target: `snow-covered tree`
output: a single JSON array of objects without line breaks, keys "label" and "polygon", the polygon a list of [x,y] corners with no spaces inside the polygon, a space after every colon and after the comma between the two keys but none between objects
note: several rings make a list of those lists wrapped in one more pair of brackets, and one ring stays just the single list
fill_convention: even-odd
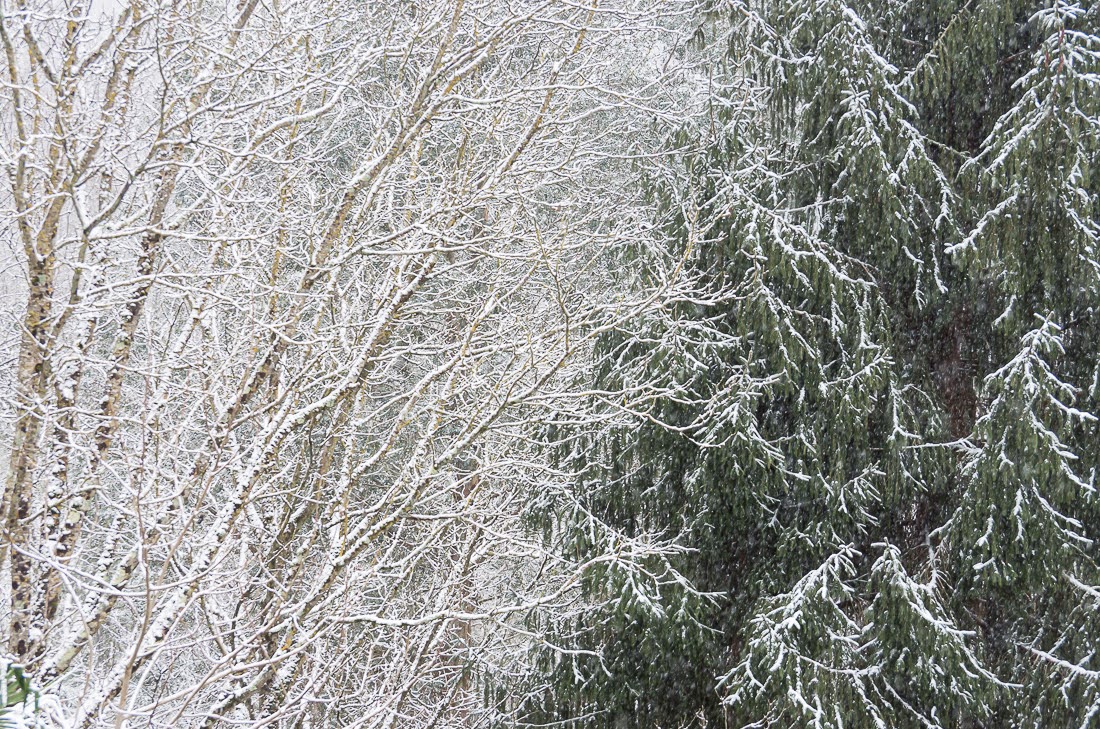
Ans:
[{"label": "snow-covered tree", "polygon": [[662,3],[280,1],[276,2],[2,0],[0,90],[0,235],[4,250],[4,442],[2,639],[12,660],[58,701],[73,727],[325,726],[388,727],[473,726],[510,716],[536,635],[525,624],[575,613],[583,577],[605,563],[628,575],[669,550],[655,539],[587,521],[605,549],[575,557],[548,548],[523,518],[534,498],[570,503],[569,479],[535,448],[530,435],[547,416],[584,407],[578,374],[598,332],[676,295],[671,269],[645,290],[625,285],[630,270],[609,271],[614,250],[657,239],[638,188],[622,184],[632,160],[663,156],[654,123],[672,115],[677,101],[661,82],[668,56],[655,54]]},{"label": "snow-covered tree", "polygon": [[[571,719],[585,725],[819,727],[1091,726],[1096,720],[1098,546],[1096,484],[1100,283],[1096,276],[1100,186],[1090,165],[1097,159],[1100,10],[1061,0],[903,2],[844,0],[732,0],[707,4],[688,34],[706,68],[712,103],[679,128],[683,172],[651,181],[654,198],[668,212],[670,249],[681,252],[697,294],[659,316],[649,315],[603,337],[595,380],[600,388],[648,382],[660,397],[617,432],[561,453],[590,470],[577,486],[589,508],[624,529],[663,530],[689,551],[672,563],[706,599],[670,587],[658,606],[618,602],[587,617],[602,627],[576,642],[586,652],[549,669],[559,693],[530,713],[531,720]],[[608,579],[589,590],[614,594],[618,583]]]}]

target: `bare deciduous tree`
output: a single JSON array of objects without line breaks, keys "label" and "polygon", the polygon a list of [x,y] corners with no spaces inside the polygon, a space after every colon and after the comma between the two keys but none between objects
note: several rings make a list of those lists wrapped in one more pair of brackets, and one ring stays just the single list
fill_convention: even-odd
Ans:
[{"label": "bare deciduous tree", "polygon": [[[6,650],[59,698],[73,726],[474,726],[506,715],[511,700],[493,698],[498,688],[519,685],[540,614],[568,615],[588,564],[571,562],[523,523],[532,499],[569,498],[564,479],[530,440],[539,424],[563,412],[582,422],[585,401],[612,398],[625,409],[648,392],[586,393],[576,373],[595,333],[674,294],[678,261],[654,255],[645,284],[613,264],[620,242],[658,238],[625,172],[660,149],[651,118],[676,110],[661,77],[669,61],[648,50],[658,24],[652,8],[544,2],[164,1],[2,0],[1,153],[8,186],[0,195],[10,329],[4,502],[3,568],[9,579]],[[651,540],[629,540],[593,522],[593,535],[608,545],[599,561],[635,565],[668,549]]]}]

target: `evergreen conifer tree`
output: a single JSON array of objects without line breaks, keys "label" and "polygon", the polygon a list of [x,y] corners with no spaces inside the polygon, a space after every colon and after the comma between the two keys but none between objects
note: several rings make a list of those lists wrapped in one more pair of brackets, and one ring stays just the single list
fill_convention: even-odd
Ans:
[{"label": "evergreen conifer tree", "polygon": [[700,294],[662,319],[607,334],[601,343],[595,382],[648,381],[675,395],[658,401],[644,423],[597,437],[561,456],[589,469],[578,489],[588,508],[629,531],[661,531],[690,549],[675,566],[702,594],[668,589],[661,604],[641,604],[608,572],[587,589],[624,598],[576,627],[582,650],[546,664],[552,690],[529,712],[532,723],[563,720],[586,726],[921,727],[1098,726],[1100,716],[1100,519],[1095,471],[1100,461],[1100,177],[1091,168],[1100,154],[1100,6],[1064,0],[733,0],[707,7],[697,36],[726,44],[713,73],[735,91],[713,102],[720,129],[681,129],[697,151],[684,157],[685,184],[654,184],[656,200],[671,214],[670,241],[688,253]]}]

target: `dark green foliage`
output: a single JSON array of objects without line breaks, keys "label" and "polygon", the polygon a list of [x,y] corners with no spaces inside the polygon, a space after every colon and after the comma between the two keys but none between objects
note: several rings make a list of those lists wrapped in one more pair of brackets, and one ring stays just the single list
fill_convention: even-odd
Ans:
[{"label": "dark green foliage", "polygon": [[11,662],[5,658],[0,658],[0,670],[3,674],[3,681],[2,694],[0,702],[0,729],[19,729],[27,725],[25,719],[27,705],[37,708],[38,702],[38,693],[22,666]]},{"label": "dark green foliage", "polygon": [[1091,167],[1100,157],[1100,9],[1094,4],[1029,0],[746,0],[711,9],[695,39],[726,37],[725,61],[712,70],[733,90],[713,104],[722,129],[683,130],[699,151],[684,156],[689,185],[652,185],[663,210],[698,210],[669,224],[671,245],[687,249],[698,297],[673,305],[670,316],[609,334],[601,343],[595,380],[606,388],[643,380],[665,391],[645,422],[610,434],[575,437],[565,459],[590,475],[578,488],[589,510],[630,533],[658,532],[691,549],[673,565],[702,595],[674,585],[659,589],[660,600],[641,600],[609,571],[591,579],[590,595],[620,598],[573,626],[581,652],[546,664],[551,689],[528,715],[533,723],[576,719],[583,726],[978,727],[1100,726],[1100,518],[1095,474],[1100,458],[1100,183]]}]

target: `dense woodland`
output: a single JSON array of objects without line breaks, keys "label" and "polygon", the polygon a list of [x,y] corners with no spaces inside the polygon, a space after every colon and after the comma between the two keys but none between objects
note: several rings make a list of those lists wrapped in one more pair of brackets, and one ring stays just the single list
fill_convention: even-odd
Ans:
[{"label": "dense woodland", "polygon": [[165,0],[0,0],[0,355],[3,532],[0,550],[0,727],[444,728],[571,727],[578,729],[1100,727],[1100,174],[1100,4],[1059,0]]}]

